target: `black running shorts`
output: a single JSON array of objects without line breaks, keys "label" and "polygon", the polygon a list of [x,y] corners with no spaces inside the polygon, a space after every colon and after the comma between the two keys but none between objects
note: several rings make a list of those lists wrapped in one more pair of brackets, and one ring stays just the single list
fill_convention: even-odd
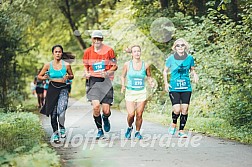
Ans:
[{"label": "black running shorts", "polygon": [[169,92],[169,96],[172,103],[172,105],[179,104],[188,104],[190,103],[191,93],[192,92]]},{"label": "black running shorts", "polygon": [[113,96],[113,88],[111,80],[108,78],[90,77],[87,82],[88,85],[87,90],[87,99],[90,101],[95,100],[99,100],[101,105],[103,103],[104,103],[112,105],[114,99]]}]

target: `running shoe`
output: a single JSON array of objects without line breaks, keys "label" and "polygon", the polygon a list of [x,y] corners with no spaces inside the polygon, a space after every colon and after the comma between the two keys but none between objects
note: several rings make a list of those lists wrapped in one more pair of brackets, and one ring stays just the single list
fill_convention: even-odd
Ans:
[{"label": "running shoe", "polygon": [[130,139],[131,138],[131,134],[133,129],[133,127],[129,128],[131,127],[128,127],[126,133],[125,132],[125,137],[126,139]]},{"label": "running shoe", "polygon": [[179,132],[178,135],[180,138],[187,138],[188,137],[187,134],[186,134],[183,132]]},{"label": "running shoe", "polygon": [[176,131],[176,128],[174,128],[170,126],[168,130],[168,133],[172,135],[174,135]]},{"label": "running shoe", "polygon": [[139,140],[143,139],[142,134],[141,136],[140,132],[136,132],[135,134],[135,138]]},{"label": "running shoe", "polygon": [[57,133],[54,133],[53,136],[53,142],[56,143],[60,143],[59,136]]},{"label": "running shoe", "polygon": [[104,123],[104,127],[103,127],[105,132],[109,132],[110,130],[110,122],[107,116],[106,118],[103,114],[102,117]]},{"label": "running shoe", "polygon": [[104,135],[104,133],[102,129],[99,129],[97,134],[96,137],[97,140],[103,137]]},{"label": "running shoe", "polygon": [[62,129],[60,129],[61,138],[65,138],[66,137],[65,130],[63,127]]}]

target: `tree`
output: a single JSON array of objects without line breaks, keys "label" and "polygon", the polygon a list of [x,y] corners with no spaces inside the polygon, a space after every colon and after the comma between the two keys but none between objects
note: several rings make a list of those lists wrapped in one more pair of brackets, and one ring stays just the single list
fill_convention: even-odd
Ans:
[{"label": "tree", "polygon": [[169,1],[167,0],[160,0],[161,8],[164,9],[168,8],[169,4]]},{"label": "tree", "polygon": [[0,82],[0,108],[5,107],[9,105],[13,96],[11,95],[18,93],[17,91],[20,89],[18,82],[18,77],[20,73],[20,72],[17,66],[16,55],[17,57],[16,52],[19,48],[20,44],[20,36],[22,36],[17,24],[9,17],[7,16],[5,12],[1,11],[0,16],[0,70],[1,77]]}]

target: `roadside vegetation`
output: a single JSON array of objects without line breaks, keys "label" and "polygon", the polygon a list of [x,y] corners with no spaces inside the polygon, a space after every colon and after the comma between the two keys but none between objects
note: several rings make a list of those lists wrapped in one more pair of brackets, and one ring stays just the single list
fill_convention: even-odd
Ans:
[{"label": "roadside vegetation", "polygon": [[[1,135],[0,144],[0,166],[4,167],[15,166],[24,166],[28,167],[41,166],[49,166],[56,167],[60,166],[60,157],[56,153],[44,140],[45,134],[40,122],[38,115],[32,112],[26,111],[25,108],[20,105],[15,108],[14,107],[10,110],[1,110],[0,115],[0,137]],[[34,103],[33,105],[28,107],[30,109],[36,110]]]}]

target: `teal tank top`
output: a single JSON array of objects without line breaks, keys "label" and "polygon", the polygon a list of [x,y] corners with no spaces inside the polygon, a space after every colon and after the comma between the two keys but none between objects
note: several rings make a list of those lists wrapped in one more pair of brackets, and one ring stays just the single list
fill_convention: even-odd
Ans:
[{"label": "teal tank top", "polygon": [[142,60],[142,66],[141,70],[134,70],[133,67],[133,62],[131,61],[130,60],[129,69],[126,76],[127,78],[127,83],[126,88],[130,90],[143,90],[145,87],[145,83],[146,71],[144,62]]},{"label": "teal tank top", "polygon": [[53,67],[53,61],[50,62],[49,74],[49,78],[52,79],[61,79],[65,76],[67,72],[65,64],[66,63],[62,60],[61,59],[62,64],[62,68],[59,70],[55,70]]}]

